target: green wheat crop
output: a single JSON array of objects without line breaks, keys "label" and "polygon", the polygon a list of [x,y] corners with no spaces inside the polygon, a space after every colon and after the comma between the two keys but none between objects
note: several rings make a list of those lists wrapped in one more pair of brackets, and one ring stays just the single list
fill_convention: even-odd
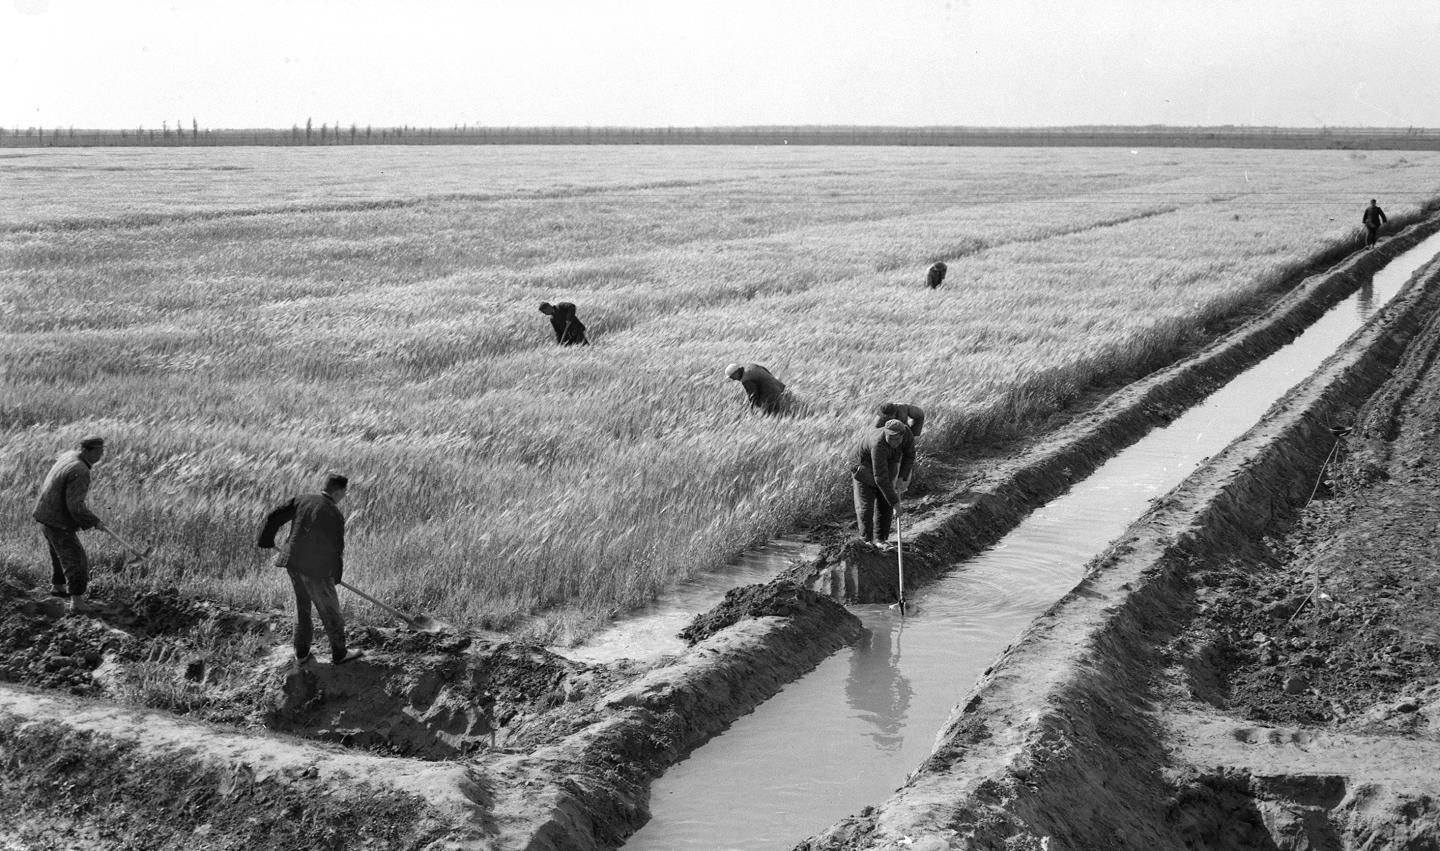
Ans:
[{"label": "green wheat crop", "polygon": [[[1438,195],[1434,154],[1098,149],[471,148],[72,150],[6,154],[0,164],[0,563],[42,581],[45,557],[28,508],[50,458],[84,432],[104,433],[111,453],[97,474],[93,501],[116,528],[160,551],[150,571],[101,581],[168,584],[246,605],[277,606],[289,588],[252,543],[256,525],[270,503],[315,486],[320,471],[338,468],[353,477],[347,577],[394,602],[457,622],[569,639],[769,536],[832,509],[846,484],[841,456],[880,399],[915,401],[932,414],[924,449],[964,453],[967,443],[1030,428],[1099,379],[1154,368],[1198,340],[1205,325],[1249,304],[1315,255],[1353,239],[1369,197],[1402,218]],[[801,404],[791,417],[755,416],[720,368],[729,361],[760,361],[789,383]],[[541,300],[577,302],[594,346],[560,350],[536,307]],[[923,290],[923,270],[936,259],[950,264],[943,289]],[[102,563],[115,548],[91,536]]]}]

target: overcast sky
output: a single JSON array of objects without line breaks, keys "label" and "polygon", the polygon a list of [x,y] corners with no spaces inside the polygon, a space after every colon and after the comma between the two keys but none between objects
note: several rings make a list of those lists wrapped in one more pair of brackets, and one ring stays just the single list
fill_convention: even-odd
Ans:
[{"label": "overcast sky", "polygon": [[1190,124],[1440,126],[1440,0],[798,0],[542,0],[429,2],[422,0],[0,0],[0,126],[151,127],[194,119],[203,127],[286,127],[306,121],[369,125],[629,125],[842,124],[951,125]]}]

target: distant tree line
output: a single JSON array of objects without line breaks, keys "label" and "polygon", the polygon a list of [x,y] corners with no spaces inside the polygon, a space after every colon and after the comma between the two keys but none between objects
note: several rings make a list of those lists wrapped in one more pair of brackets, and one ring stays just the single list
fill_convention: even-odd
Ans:
[{"label": "distant tree line", "polygon": [[373,126],[324,121],[317,128],[311,118],[288,129],[202,129],[193,117],[187,129],[183,122],[162,121],[160,129],[139,126],[134,129],[0,128],[0,147],[229,146],[448,145],[652,145],[671,144],[704,145],[1041,146],[1214,147],[1263,148],[1440,150],[1440,128],[1301,128],[1222,126],[1192,127],[1159,126],[1082,126],[1043,128],[821,126],[691,127],[503,127],[456,125],[451,127]]}]

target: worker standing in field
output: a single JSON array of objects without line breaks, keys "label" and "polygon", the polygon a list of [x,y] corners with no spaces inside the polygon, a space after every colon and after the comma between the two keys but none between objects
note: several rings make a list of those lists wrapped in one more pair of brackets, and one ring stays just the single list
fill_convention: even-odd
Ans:
[{"label": "worker standing in field", "polygon": [[361,650],[347,650],[344,627],[336,586],[343,579],[344,517],[339,508],[349,486],[346,476],[331,473],[327,476],[321,493],[297,496],[278,506],[267,515],[258,534],[257,546],[267,549],[274,548],[276,535],[282,525],[290,524],[288,540],[275,563],[289,574],[296,602],[296,625],[293,641],[297,662],[302,665],[312,661],[311,644],[313,635],[312,606],[318,613],[330,644],[332,660],[336,665],[350,662],[364,656]]},{"label": "worker standing in field", "polygon": [[1375,199],[1371,199],[1369,206],[1365,209],[1362,215],[1362,222],[1366,229],[1366,249],[1373,249],[1377,242],[1379,230],[1387,221],[1386,215],[1378,205]]},{"label": "worker standing in field", "polygon": [[87,506],[87,497],[91,482],[91,469],[104,457],[105,449],[103,437],[91,436],[81,440],[75,449],[62,453],[51,468],[42,483],[32,516],[41,526],[49,553],[52,569],[52,593],[58,596],[68,596],[68,608],[73,613],[85,613],[94,610],[85,600],[89,579],[88,558],[77,534],[78,530],[91,529],[106,530],[106,525]]},{"label": "worker standing in field", "polygon": [[752,406],[770,414],[780,413],[783,409],[786,385],[781,382],[765,367],[754,363],[744,364],[732,363],[726,366],[725,372],[729,378],[740,382]]},{"label": "worker standing in field", "polygon": [[947,272],[947,265],[943,262],[936,262],[927,270],[926,285],[928,288],[935,289],[939,287],[943,281]]},{"label": "worker standing in field", "polygon": [[908,426],[908,432],[901,447],[902,457],[898,475],[897,489],[902,495],[907,491],[912,477],[916,454],[916,443],[922,432],[925,419],[924,411],[919,406],[903,403],[887,402],[878,406],[874,427],[878,428],[884,426],[889,420],[897,420]]},{"label": "worker standing in field", "polygon": [[903,422],[891,419],[882,426],[868,430],[861,438],[854,451],[852,468],[853,492],[857,523],[862,541],[867,544],[884,546],[889,537],[895,511],[901,499],[896,487],[902,455],[901,447],[911,430]]},{"label": "worker standing in field", "polygon": [[549,316],[558,344],[564,346],[577,345],[589,345],[585,334],[586,326],[577,318],[575,304],[567,302],[560,302],[553,305],[547,302],[542,302],[539,308],[540,312]]}]

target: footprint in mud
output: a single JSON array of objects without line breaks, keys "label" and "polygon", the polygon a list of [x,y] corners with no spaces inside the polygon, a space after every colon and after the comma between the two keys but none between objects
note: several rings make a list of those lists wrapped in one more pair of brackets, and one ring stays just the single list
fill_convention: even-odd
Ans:
[{"label": "footprint in mud", "polygon": [[1235,740],[1247,744],[1291,745],[1303,750],[1328,743],[1329,739],[1325,734],[1303,729],[1283,729],[1243,727],[1232,730],[1232,735]]}]

